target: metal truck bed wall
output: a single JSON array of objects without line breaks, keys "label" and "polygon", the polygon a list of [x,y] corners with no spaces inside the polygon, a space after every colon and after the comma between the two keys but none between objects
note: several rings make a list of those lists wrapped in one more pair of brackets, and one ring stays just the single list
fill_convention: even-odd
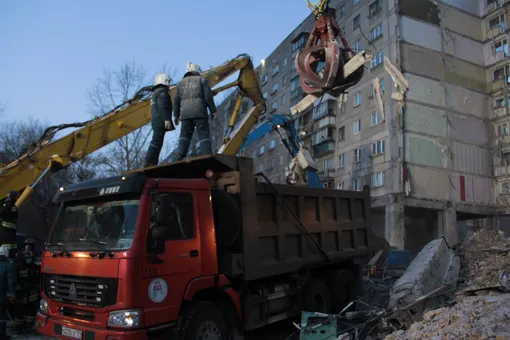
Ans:
[{"label": "metal truck bed wall", "polygon": [[[255,180],[252,158],[219,155],[212,157],[199,157],[142,171],[153,177],[180,178],[205,178],[205,171],[210,170],[225,174],[224,179],[219,179],[211,186],[233,193],[239,202],[242,215],[241,234],[235,250],[219,250],[219,263],[221,272],[230,276],[241,276],[248,281],[281,274],[290,273],[303,268],[317,266],[330,261],[346,261],[371,255],[372,238],[370,200],[370,192],[366,190],[360,192],[281,185],[272,185]],[[279,198],[277,192],[282,195],[308,232],[329,256],[329,261],[310,238]]]}]

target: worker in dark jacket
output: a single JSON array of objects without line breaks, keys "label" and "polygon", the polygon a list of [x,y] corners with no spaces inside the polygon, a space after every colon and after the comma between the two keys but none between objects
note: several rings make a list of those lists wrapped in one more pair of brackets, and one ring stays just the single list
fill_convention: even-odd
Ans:
[{"label": "worker in dark jacket", "polygon": [[181,160],[187,155],[193,133],[196,127],[199,143],[199,155],[203,155],[212,154],[209,126],[208,114],[207,109],[209,110],[213,119],[216,113],[216,107],[214,101],[214,94],[207,81],[201,74],[201,69],[197,64],[188,63],[186,72],[182,80],[177,84],[174,99],[174,121],[176,125],[182,120],[181,134],[175,154],[176,160]]},{"label": "worker in dark jacket", "polygon": [[15,296],[16,292],[16,274],[15,269],[13,265],[7,257],[8,253],[8,250],[2,246],[0,246],[0,339],[8,339],[6,332],[8,319],[7,308],[9,300],[13,300]]},{"label": "worker in dark jacket", "polygon": [[160,154],[163,144],[166,131],[171,131],[175,129],[171,121],[172,111],[172,104],[169,92],[169,86],[172,79],[165,73],[160,73],[156,76],[155,85],[151,100],[151,123],[153,131],[153,135],[146,156],[144,168],[145,167],[158,165]]},{"label": "worker in dark jacket", "polygon": [[[27,330],[31,330],[34,324],[36,312],[37,312],[39,297],[39,266],[35,263],[34,254],[30,249],[33,247],[27,247],[33,245],[33,239],[31,243],[25,243],[26,249],[19,252],[16,256],[15,260],[18,283],[16,293],[16,298],[13,310],[14,324],[18,331],[22,332]],[[31,238],[26,240],[30,242]]]},{"label": "worker in dark jacket", "polygon": [[9,254],[5,255],[12,259],[15,254],[17,249],[16,232],[17,228],[17,224],[18,210],[15,204],[20,194],[16,191],[11,191],[0,208],[0,246],[4,245],[4,248],[8,249]]}]

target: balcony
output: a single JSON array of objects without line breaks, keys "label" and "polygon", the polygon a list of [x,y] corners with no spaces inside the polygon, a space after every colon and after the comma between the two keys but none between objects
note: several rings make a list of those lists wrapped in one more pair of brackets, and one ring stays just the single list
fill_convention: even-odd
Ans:
[{"label": "balcony", "polygon": [[331,139],[330,139],[318,144],[313,146],[313,156],[316,157],[320,157],[326,155],[335,151],[335,141]]}]

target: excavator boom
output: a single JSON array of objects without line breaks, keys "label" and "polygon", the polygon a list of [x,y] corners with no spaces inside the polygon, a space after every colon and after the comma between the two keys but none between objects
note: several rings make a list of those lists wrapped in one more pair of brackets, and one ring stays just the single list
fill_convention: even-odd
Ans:
[{"label": "excavator boom", "polygon": [[[79,127],[78,129],[59,139],[50,141],[60,127],[49,129],[45,136],[25,154],[0,169],[0,199],[5,198],[9,191],[26,189],[22,196],[18,200],[17,204],[19,207],[33,190],[36,184],[48,174],[62,169],[107,145],[144,126],[150,122],[150,101],[151,87],[147,87],[138,92],[133,99],[121,105],[105,115],[83,123],[60,126],[64,128],[71,127]],[[254,113],[262,111],[265,107],[263,97],[258,82],[258,78],[253,66],[251,59],[248,55],[243,54],[203,73],[212,88],[240,70],[238,80],[214,90],[215,94],[232,87],[238,87],[242,95],[251,99],[257,108]],[[242,145],[242,133],[235,137],[236,144]],[[170,87],[170,94],[173,99],[176,85]],[[232,146],[227,150],[231,153],[238,153]]]}]

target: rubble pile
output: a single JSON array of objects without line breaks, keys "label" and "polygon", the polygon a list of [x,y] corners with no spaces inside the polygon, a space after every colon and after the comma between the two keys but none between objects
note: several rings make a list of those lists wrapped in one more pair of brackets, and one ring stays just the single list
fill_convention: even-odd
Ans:
[{"label": "rubble pile", "polygon": [[505,237],[503,233],[499,231],[485,229],[476,233],[459,246],[458,253],[461,259],[461,268],[456,293],[451,307],[443,307],[429,311],[423,314],[423,320],[412,324],[406,331],[400,330],[386,336],[385,340],[422,339],[510,339],[510,296],[507,282],[510,271],[510,239]]}]

